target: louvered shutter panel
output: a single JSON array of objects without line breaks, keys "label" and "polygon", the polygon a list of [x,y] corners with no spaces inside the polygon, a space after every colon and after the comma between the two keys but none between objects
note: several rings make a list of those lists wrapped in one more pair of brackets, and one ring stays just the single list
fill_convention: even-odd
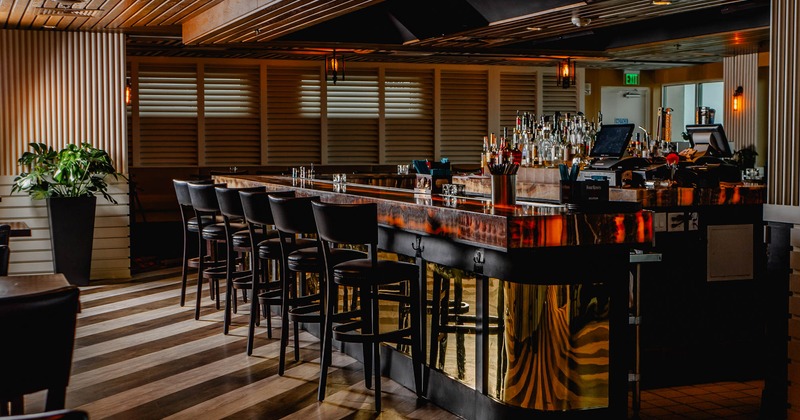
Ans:
[{"label": "louvered shutter panel", "polygon": [[447,72],[443,71],[440,76],[441,118],[441,157],[447,157],[453,164],[473,164],[480,163],[483,137],[487,135],[488,130],[487,111],[488,93],[487,76],[486,72]]},{"label": "louvered shutter panel", "polygon": [[267,105],[268,109],[267,132],[267,160],[269,164],[321,163],[320,128],[321,102],[319,68],[294,68],[270,67],[267,71]]},{"label": "louvered shutter panel", "polygon": [[510,137],[516,125],[517,111],[521,114],[525,112],[536,114],[537,110],[536,102],[537,84],[537,73],[500,73],[500,127],[508,127]]},{"label": "louvered shutter panel", "polygon": [[332,81],[327,81],[328,162],[332,164],[370,164],[379,162],[378,132],[379,114],[379,91],[377,69],[354,69],[347,72],[345,80],[340,80],[334,85]]},{"label": "louvered shutter panel", "polygon": [[195,66],[163,66],[142,64],[139,68],[138,78],[139,86],[140,140],[140,166],[193,166],[198,164],[197,159],[197,77]]},{"label": "louvered shutter panel", "polygon": [[385,73],[385,149],[385,162],[390,164],[397,163],[408,163],[414,159],[434,159],[433,100],[433,71],[418,71],[396,70],[387,69]]},{"label": "louvered shutter panel", "polygon": [[577,113],[579,108],[578,99],[578,93],[577,86],[571,86],[565,89],[557,85],[557,77],[555,73],[542,74],[542,88],[543,96],[542,113],[547,114],[552,114],[558,111],[563,114],[568,112],[571,113]]},{"label": "louvered shutter panel", "polygon": [[260,150],[261,142],[259,106],[259,68],[213,67],[209,66],[205,68],[204,90],[205,141],[205,157],[207,165],[260,165]]}]

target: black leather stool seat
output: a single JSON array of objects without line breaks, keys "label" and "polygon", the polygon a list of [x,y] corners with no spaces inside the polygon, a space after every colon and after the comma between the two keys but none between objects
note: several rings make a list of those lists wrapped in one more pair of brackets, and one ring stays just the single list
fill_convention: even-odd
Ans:
[{"label": "black leather stool seat", "polygon": [[[315,247],[311,248],[306,248],[295,251],[288,255],[287,260],[288,266],[291,270],[301,272],[322,272],[325,268],[325,262],[322,253]],[[331,249],[331,254],[334,264],[349,260],[365,258],[367,257],[366,253],[351,249],[341,248]]]},{"label": "black leather stool seat", "polygon": [[204,227],[202,231],[202,238],[206,240],[216,240],[223,241],[226,239],[226,235],[225,228],[223,224],[212,224]]},{"label": "black leather stool seat", "polygon": [[[232,238],[234,248],[243,248],[250,249],[250,234],[246,228],[245,230],[239,231],[233,234]],[[257,244],[269,238],[278,238],[278,232],[274,230],[269,230],[265,233],[257,229],[253,242]]]},{"label": "black leather stool seat", "polygon": [[[223,221],[221,217],[213,217],[206,215],[202,216],[201,217],[204,225],[207,225],[217,223],[222,223]],[[197,232],[198,228],[197,217],[191,217],[187,222],[187,229],[192,232]]]},{"label": "black leather stool seat", "polygon": [[[259,243],[258,248],[259,258],[266,259],[279,259],[281,255],[280,240],[279,238],[270,238]],[[306,238],[296,238],[294,249],[312,248],[316,248],[318,242],[314,239]]]},{"label": "black leather stool seat", "polygon": [[392,284],[418,276],[419,271],[419,267],[414,264],[401,261],[387,260],[378,260],[374,266],[369,259],[361,259],[337,263],[334,269],[334,278],[337,283],[341,285],[358,287],[363,285],[365,281],[379,285]]}]

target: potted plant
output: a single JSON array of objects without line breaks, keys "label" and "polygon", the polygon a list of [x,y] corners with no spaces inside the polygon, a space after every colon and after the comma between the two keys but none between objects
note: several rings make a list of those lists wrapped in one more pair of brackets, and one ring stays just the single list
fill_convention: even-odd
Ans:
[{"label": "potted plant", "polygon": [[70,144],[57,152],[51,147],[42,143],[30,143],[31,151],[24,152],[17,162],[26,170],[14,179],[11,193],[20,192],[28,193],[31,198],[46,200],[50,229],[54,268],[55,272],[64,274],[70,283],[78,285],[88,285],[90,272],[96,199],[96,195],[101,194],[108,202],[117,203],[108,192],[107,176],[112,176],[116,179],[124,176],[116,171],[108,153],[87,143],[78,144]]}]

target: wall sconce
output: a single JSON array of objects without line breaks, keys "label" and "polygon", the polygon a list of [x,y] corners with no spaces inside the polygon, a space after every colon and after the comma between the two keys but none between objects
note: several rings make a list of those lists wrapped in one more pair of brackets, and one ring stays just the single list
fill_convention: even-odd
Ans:
[{"label": "wall sconce", "polygon": [[339,56],[336,55],[336,51],[334,48],[332,55],[326,57],[326,75],[331,78],[334,85],[335,85],[340,75],[342,80],[345,80],[345,64],[343,56],[339,55]]},{"label": "wall sconce", "polygon": [[557,73],[557,85],[561,86],[562,88],[566,89],[576,84],[575,73],[575,63],[568,58],[559,63]]},{"label": "wall sconce", "polygon": [[131,105],[132,95],[132,86],[129,78],[126,81],[124,95],[125,106]]},{"label": "wall sconce", "polygon": [[732,105],[733,111],[738,111],[742,108],[743,92],[743,88],[742,86],[738,86],[735,90],[733,94],[733,100]]}]

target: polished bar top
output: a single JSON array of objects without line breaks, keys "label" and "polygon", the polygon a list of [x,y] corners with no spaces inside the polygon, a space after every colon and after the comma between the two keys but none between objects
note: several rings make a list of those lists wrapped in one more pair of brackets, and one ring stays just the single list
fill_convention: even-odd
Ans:
[{"label": "polished bar top", "polygon": [[70,285],[63,274],[58,273],[56,274],[32,275],[8,276],[0,276],[0,301],[4,298],[29,295],[33,295],[38,293],[47,292],[69,287],[75,287]]},{"label": "polished bar top", "polygon": [[227,183],[229,187],[243,187],[266,185],[269,190],[294,189],[301,195],[320,195],[324,201],[344,203],[377,202],[380,224],[420,234],[443,237],[456,241],[499,250],[527,248],[612,244],[636,244],[651,243],[653,236],[652,211],[594,213],[570,212],[562,205],[519,202],[515,205],[492,205],[489,200],[479,198],[445,197],[434,194],[416,194],[411,190],[350,184],[338,185],[326,180],[313,180],[276,176],[254,175],[214,176],[217,182]]}]

